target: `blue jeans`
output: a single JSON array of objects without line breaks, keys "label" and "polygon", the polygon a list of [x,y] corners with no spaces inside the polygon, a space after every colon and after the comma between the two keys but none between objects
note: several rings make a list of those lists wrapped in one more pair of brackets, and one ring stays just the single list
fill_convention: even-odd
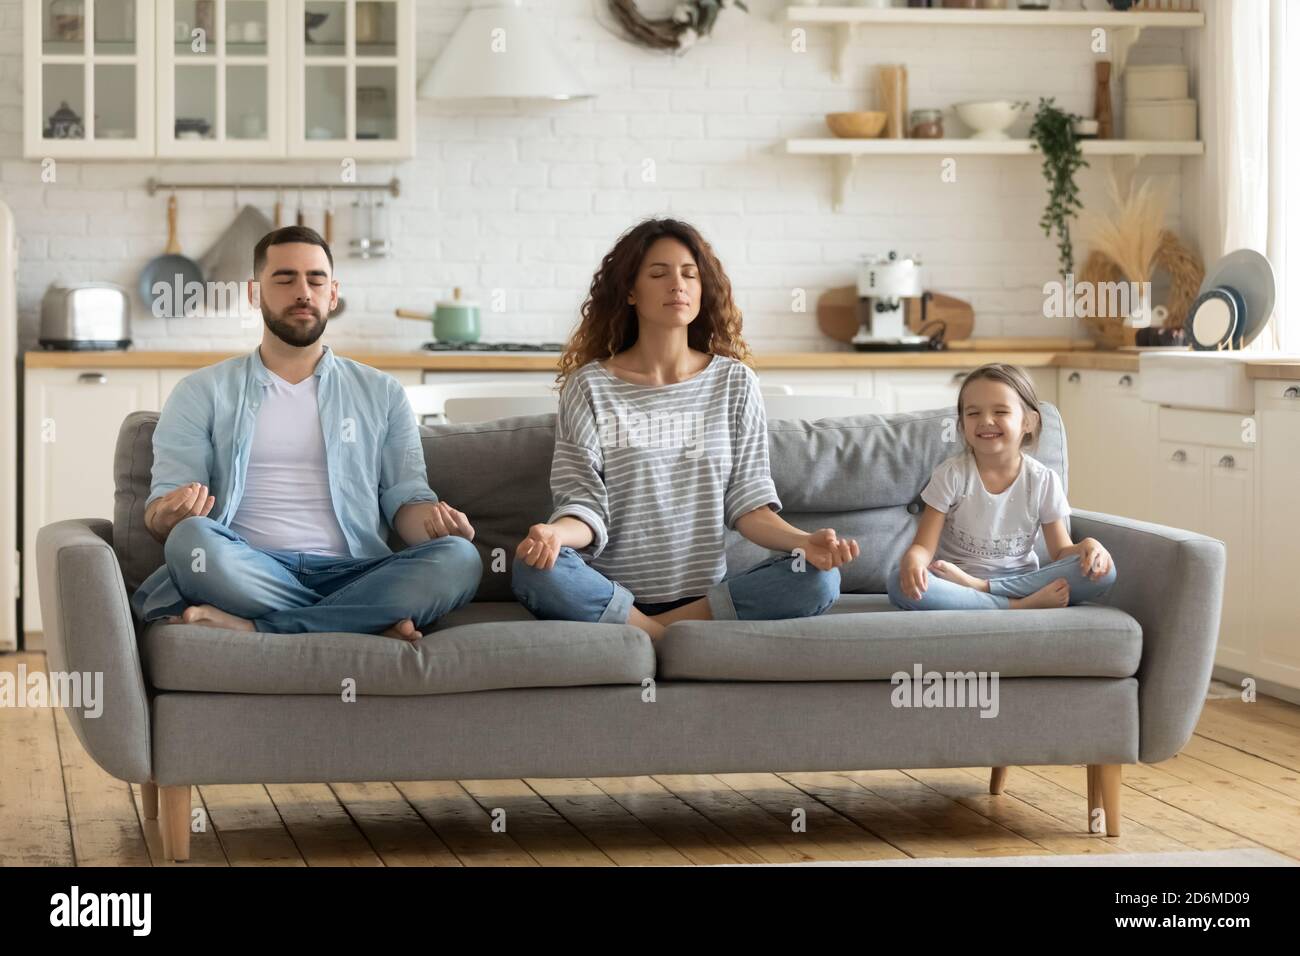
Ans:
[{"label": "blue jeans", "polygon": [[482,573],[482,562],[476,547],[458,535],[436,538],[381,557],[356,558],[256,548],[232,530],[207,516],[191,516],[176,524],[163,545],[169,579],[175,590],[159,592],[181,597],[166,605],[138,591],[133,600],[144,622],[179,614],[189,605],[210,604],[233,615],[251,620],[258,631],[283,633],[324,632],[380,633],[409,616],[418,630],[474,598]]},{"label": "blue jeans", "polygon": [[[539,570],[516,558],[512,570],[512,589],[517,599],[538,619],[604,623],[626,623],[633,605],[648,617],[698,598],[688,598],[656,604],[637,603],[629,590],[588,565],[573,548],[562,546],[552,569]],[[705,593],[714,620],[772,620],[816,616],[826,611],[839,596],[840,570],[822,571],[807,563],[801,572],[793,569],[794,554],[777,555],[715,585]]]},{"label": "blue jeans", "polygon": [[888,592],[891,602],[898,608],[908,610],[960,610],[1005,609],[1009,608],[1009,598],[1027,596],[1061,577],[1068,581],[1070,605],[1099,598],[1114,584],[1117,574],[1114,562],[1104,576],[1096,580],[1085,577],[1081,569],[1079,556],[1071,555],[1032,571],[989,580],[990,592],[980,591],[942,579],[927,570],[927,588],[919,600],[913,600],[902,593],[899,581],[899,568],[896,564],[888,575]]}]

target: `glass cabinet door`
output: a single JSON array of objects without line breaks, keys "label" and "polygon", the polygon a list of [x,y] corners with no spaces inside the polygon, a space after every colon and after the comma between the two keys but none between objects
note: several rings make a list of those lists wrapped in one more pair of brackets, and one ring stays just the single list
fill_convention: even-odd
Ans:
[{"label": "glass cabinet door", "polygon": [[159,155],[220,159],[239,156],[275,158],[284,154],[284,9],[282,0],[158,0],[159,86],[157,100]]},{"label": "glass cabinet door", "polygon": [[153,155],[154,145],[152,115],[153,45],[153,0],[26,0],[24,10],[26,58],[24,118],[26,156],[32,157],[124,158]]},{"label": "glass cabinet door", "polygon": [[290,15],[290,154],[299,157],[405,158],[413,155],[414,95],[414,10],[412,0],[291,0]]}]

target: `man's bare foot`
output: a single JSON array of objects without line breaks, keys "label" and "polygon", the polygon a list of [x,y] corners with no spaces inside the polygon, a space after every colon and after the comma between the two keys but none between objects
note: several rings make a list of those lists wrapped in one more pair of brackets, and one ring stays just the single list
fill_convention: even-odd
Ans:
[{"label": "man's bare foot", "polygon": [[1054,608],[1067,606],[1069,601],[1069,586],[1066,578],[1059,578],[1040,589],[1027,597],[1010,599],[1009,606],[1013,609]]},{"label": "man's bare foot", "polygon": [[188,606],[180,616],[170,616],[163,619],[166,623],[179,623],[196,624],[235,630],[252,631],[257,630],[251,621],[231,614],[210,604]]},{"label": "man's bare foot", "polygon": [[953,583],[981,591],[987,591],[987,581],[973,576],[969,574],[951,562],[939,560],[934,560],[927,569],[936,576]]},{"label": "man's bare foot", "polygon": [[381,633],[386,636],[412,642],[420,640],[423,635],[414,625],[412,619],[406,618]]}]

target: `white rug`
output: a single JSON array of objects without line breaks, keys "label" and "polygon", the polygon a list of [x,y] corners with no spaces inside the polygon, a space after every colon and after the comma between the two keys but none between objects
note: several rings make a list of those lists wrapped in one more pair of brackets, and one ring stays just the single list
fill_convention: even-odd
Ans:
[{"label": "white rug", "polygon": [[1067,855],[1008,856],[969,858],[937,858],[848,861],[823,861],[781,864],[716,864],[722,866],[774,866],[925,867],[1124,867],[1269,867],[1274,866],[1289,867],[1300,866],[1300,862],[1265,848],[1243,848],[1226,850],[1128,854],[1110,853]]}]

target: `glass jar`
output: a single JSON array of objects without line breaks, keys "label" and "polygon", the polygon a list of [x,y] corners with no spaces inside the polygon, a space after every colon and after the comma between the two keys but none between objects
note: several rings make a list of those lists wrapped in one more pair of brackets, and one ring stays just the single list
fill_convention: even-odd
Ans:
[{"label": "glass jar", "polygon": [[909,137],[916,139],[940,139],[944,137],[942,111],[937,109],[916,109],[910,113]]}]

